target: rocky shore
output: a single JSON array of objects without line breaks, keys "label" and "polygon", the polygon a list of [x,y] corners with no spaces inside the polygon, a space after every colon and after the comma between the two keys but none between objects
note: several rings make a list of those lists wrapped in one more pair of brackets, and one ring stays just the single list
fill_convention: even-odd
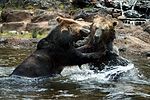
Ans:
[{"label": "rocky shore", "polygon": [[[121,10],[113,4],[109,2],[109,5],[103,6],[105,4],[99,3],[94,4],[94,7],[88,8],[83,8],[81,9],[79,8],[75,10],[66,10],[70,5],[66,7],[65,9],[63,5],[64,10],[60,9],[54,10],[49,10],[44,8],[45,4],[41,6],[45,9],[33,9],[19,10],[7,9],[3,9],[1,13],[0,30],[0,48],[20,48],[27,49],[25,48],[31,49],[35,49],[37,43],[42,37],[38,38],[34,37],[34,33],[37,34],[48,34],[48,33],[57,23],[55,20],[56,16],[61,15],[68,17],[74,18],[74,16],[78,14],[82,11],[85,10],[88,12],[100,13],[102,16],[109,15],[114,19],[118,21],[118,25],[116,28],[116,38],[114,43],[118,48],[118,49],[122,55],[128,55],[130,56],[135,55],[147,57],[150,57],[150,26],[149,13],[145,15],[144,19],[146,19],[149,21],[144,21],[144,23],[138,23],[140,22],[139,20],[137,25],[135,25],[131,23],[127,23],[128,20],[126,16],[127,21],[123,21],[119,16],[121,16]],[[17,38],[13,37],[14,35],[11,36],[11,34],[21,35],[28,34],[30,33],[33,35],[29,38]],[[135,9],[140,9],[137,7],[143,7],[142,9],[146,7],[140,5],[138,2]],[[59,8],[62,3],[58,2],[60,0],[57,0],[57,1],[59,5]],[[2,34],[7,33],[9,34],[9,36],[5,35]],[[69,3],[63,3],[64,5],[67,4],[71,4]],[[149,11],[149,7],[147,5],[148,9]],[[144,12],[140,13],[143,14]],[[132,22],[132,21],[133,20],[129,21]]]}]

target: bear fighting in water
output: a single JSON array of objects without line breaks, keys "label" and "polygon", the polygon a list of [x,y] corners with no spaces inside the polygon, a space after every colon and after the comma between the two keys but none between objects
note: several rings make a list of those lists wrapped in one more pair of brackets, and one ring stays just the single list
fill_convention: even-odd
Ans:
[{"label": "bear fighting in water", "polygon": [[83,53],[94,52],[98,52],[102,54],[103,53],[99,60],[95,61],[94,63],[90,63],[90,65],[92,65],[91,69],[96,69],[100,70],[104,69],[105,65],[112,66],[118,66],[116,65],[126,66],[129,62],[125,59],[119,56],[119,51],[117,50],[113,44],[114,39],[116,38],[115,31],[115,27],[117,24],[117,22],[112,20],[112,19],[102,17],[98,15],[95,15],[93,18],[92,24],[91,27],[91,32],[84,40],[80,40],[76,42],[77,48],[77,50],[82,52]]},{"label": "bear fighting in water", "polygon": [[37,49],[16,68],[11,75],[15,75],[22,76],[31,77],[52,76],[57,75],[55,74],[60,74],[64,67],[66,66],[77,65],[82,66],[80,65],[88,63],[95,66],[95,67],[90,69],[94,69],[96,66],[100,71],[102,63],[108,64],[108,62],[115,59],[116,62],[120,58],[117,54],[113,52],[114,50],[113,45],[113,41],[115,37],[115,31],[114,29],[117,23],[109,20],[105,18],[98,16],[94,17],[94,18],[92,23],[90,23],[82,21],[78,21],[71,19],[60,17],[56,19],[59,24],[50,32],[48,36],[40,40],[37,45]]},{"label": "bear fighting in water", "polygon": [[[13,71],[11,75],[16,75],[21,76],[32,77],[49,76],[53,76],[57,74],[60,74],[64,67],[66,66],[77,65],[81,65],[87,63],[89,63],[98,59],[100,57],[93,53],[82,53],[76,50],[76,48],[74,48],[73,43],[79,36],[83,36],[78,33],[79,32],[81,32],[83,35],[85,29],[83,26],[78,24],[78,23],[70,21],[67,20],[66,23],[69,23],[67,27],[62,22],[51,31],[48,36],[40,40],[38,44],[37,45],[37,49],[27,58]],[[69,25],[74,25],[79,28],[77,29],[79,30],[73,29],[76,28]],[[62,20],[60,19],[62,18],[57,18],[58,21]]]}]

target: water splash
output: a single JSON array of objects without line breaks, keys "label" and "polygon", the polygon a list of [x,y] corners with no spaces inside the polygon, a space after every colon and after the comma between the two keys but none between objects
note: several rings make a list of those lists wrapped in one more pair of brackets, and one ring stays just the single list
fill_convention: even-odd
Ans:
[{"label": "water splash", "polygon": [[138,0],[127,0],[128,4],[128,5],[132,6],[131,9],[133,11],[136,3],[137,3]]},{"label": "water splash", "polygon": [[127,5],[127,6],[131,7],[131,11],[134,12],[134,8],[138,0],[119,0],[118,2],[120,3],[121,15],[121,16],[125,18],[125,14],[123,13],[125,13],[123,9],[123,5]]},{"label": "water splash", "polygon": [[0,67],[0,76],[8,76],[14,69],[15,68],[7,67]]},{"label": "water splash", "polygon": [[123,4],[124,0],[119,0],[121,12],[121,16],[124,17],[125,17],[123,9]]},{"label": "water splash", "polygon": [[81,82],[79,81],[87,81],[85,82],[93,81],[104,82],[108,82],[113,80],[114,81],[120,79],[128,79],[132,78],[136,79],[138,78],[138,74],[136,68],[135,70],[134,64],[131,63],[126,66],[105,66],[105,70],[104,68],[103,70],[98,72],[99,73],[94,73],[94,71],[89,69],[89,66],[88,65],[84,65],[82,66],[82,70],[77,67],[79,66],[75,66],[70,68],[65,68],[61,74],[64,76],[67,76],[72,80]]},{"label": "water splash", "polygon": [[[62,73],[61,73],[63,77],[67,77],[74,82],[75,82],[81,85],[80,90],[81,88],[82,92],[87,92],[91,93],[93,91],[97,90],[106,93],[108,93],[105,98],[107,100],[121,100],[125,99],[130,100],[132,96],[135,96],[136,98],[140,97],[145,98],[149,98],[150,96],[148,93],[144,93],[140,91],[136,90],[136,88],[142,85],[144,85],[148,87],[150,84],[150,82],[142,79],[145,76],[140,75],[138,69],[131,63],[130,63],[126,66],[105,66],[105,69],[96,73],[94,71],[90,70],[88,65],[83,65],[81,70],[78,66],[71,67],[69,68],[65,68]],[[142,88],[139,90],[143,90],[143,88]],[[149,89],[150,88],[146,89],[149,90]]]}]

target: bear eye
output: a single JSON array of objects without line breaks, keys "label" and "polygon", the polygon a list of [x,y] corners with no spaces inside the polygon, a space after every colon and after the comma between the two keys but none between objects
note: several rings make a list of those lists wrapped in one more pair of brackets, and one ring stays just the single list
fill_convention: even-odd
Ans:
[{"label": "bear eye", "polygon": [[100,30],[103,32],[106,30],[102,29]]}]

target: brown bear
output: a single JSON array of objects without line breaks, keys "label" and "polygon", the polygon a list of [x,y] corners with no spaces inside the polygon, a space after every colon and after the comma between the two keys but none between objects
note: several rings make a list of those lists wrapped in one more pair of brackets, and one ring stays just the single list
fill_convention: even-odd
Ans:
[{"label": "brown bear", "polygon": [[[90,34],[90,27],[91,23],[86,22],[82,21],[76,21],[72,19],[68,18],[66,18],[58,16],[56,19],[60,27],[61,32],[66,30],[70,31],[70,34],[71,32],[73,42],[75,42],[82,39]],[[48,40],[43,39],[40,41],[39,42],[37,46],[37,49],[43,48],[47,48],[49,46],[48,43],[49,42],[45,42]],[[54,37],[52,38],[54,39],[58,36]]]},{"label": "brown bear", "polygon": [[[37,45],[37,49],[28,57],[19,65],[17,67],[12,73],[10,76],[15,75],[29,77],[35,77],[48,76],[52,76],[58,74],[60,74],[63,69],[65,66],[74,65],[80,65],[94,61],[100,58],[94,53],[81,53],[81,52],[76,50],[73,45],[73,41],[76,40],[76,36],[77,32],[80,36],[80,31],[85,28],[82,28],[84,27],[78,29],[78,31],[71,27],[65,27],[62,22],[61,24],[57,25],[48,35],[48,36],[40,40],[38,44]],[[80,25],[76,24],[75,26],[81,27]],[[58,21],[62,20],[60,19],[62,18],[57,18]],[[71,22],[70,20],[69,22]]]},{"label": "brown bear", "polygon": [[70,31],[73,31],[74,34],[73,34],[77,41],[78,40],[79,40],[83,38],[84,37],[88,36],[90,33],[90,26],[92,23],[87,22],[83,21],[79,21],[68,18],[61,17],[57,17],[56,19],[58,23],[62,26],[62,29],[68,28],[72,30]]},{"label": "brown bear", "polygon": [[[93,63],[91,63],[92,67],[91,69],[97,69],[101,70],[103,69],[105,65],[112,65],[116,66],[117,65],[121,65],[126,66],[128,63],[128,61],[119,56],[118,53],[114,52],[115,51],[114,49],[113,42],[115,38],[115,27],[117,24],[117,22],[107,18],[102,17],[98,15],[96,15],[93,20],[93,22],[91,26],[91,32],[89,36],[83,40],[77,41],[77,45],[80,46],[76,49],[79,51],[84,52],[82,53],[95,52],[99,52],[100,55],[101,53],[100,59]],[[94,68],[93,66],[94,64]]]},{"label": "brown bear", "polygon": [[[93,52],[101,50],[101,51],[105,52],[107,50],[112,50],[113,47],[112,46],[113,41],[115,38],[115,27],[117,24],[117,22],[116,21],[112,21],[106,18],[102,17],[98,15],[94,17],[93,22],[91,26],[91,32],[89,36],[84,40],[83,39],[83,43],[84,44],[79,45],[82,47],[80,47],[77,49],[83,52]],[[84,46],[82,46],[80,45],[82,45]]]}]

